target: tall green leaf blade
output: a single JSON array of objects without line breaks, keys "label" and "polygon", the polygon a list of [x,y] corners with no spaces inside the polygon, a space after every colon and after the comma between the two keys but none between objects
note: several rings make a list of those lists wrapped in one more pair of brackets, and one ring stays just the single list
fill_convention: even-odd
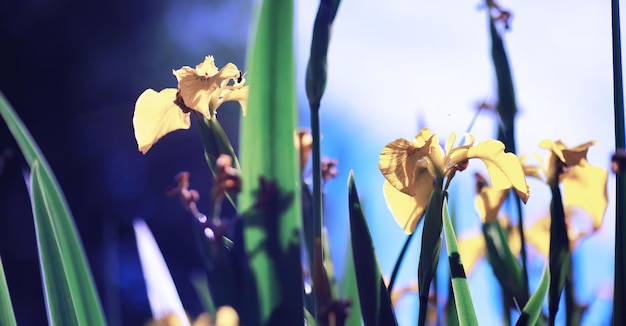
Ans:
[{"label": "tall green leaf blade", "polygon": [[550,325],[554,325],[554,323],[559,306],[562,291],[569,273],[570,263],[570,257],[569,242],[565,220],[565,214],[560,189],[557,184],[556,186],[551,186],[552,194],[552,199],[550,208],[551,218],[549,256],[550,276],[551,281],[550,284],[548,297],[549,305],[549,317]]},{"label": "tall green leaf blade", "polygon": [[90,325],[102,325],[106,324],[100,301],[97,294],[95,284],[75,225],[66,200],[53,173],[36,143],[23,123],[8,102],[2,93],[0,93],[0,113],[14,137],[31,169],[35,161],[38,161],[41,183],[48,207],[52,214],[54,231],[57,237],[63,258],[64,267],[72,272],[69,278],[69,286],[78,311],[81,324]]},{"label": "tall green leaf blade", "polygon": [[240,142],[240,162],[242,166],[242,181],[245,186],[238,199],[239,211],[249,215],[244,220],[245,247],[255,281],[251,286],[256,290],[260,317],[254,324],[263,325],[292,325],[301,324],[303,320],[303,288],[299,237],[302,223],[300,201],[300,174],[295,142],[298,121],[295,86],[295,68],[293,38],[293,1],[277,0],[265,0],[259,3],[254,24],[254,35],[249,46],[248,69],[248,81],[250,86],[247,117],[242,120]]},{"label": "tall green leaf blade", "polygon": [[0,257],[0,325],[13,326],[17,326],[16,322],[9,292],[6,280],[2,262]]},{"label": "tall green leaf blade", "polygon": [[49,324],[54,325],[80,325],[79,311],[80,307],[71,292],[69,279],[72,272],[64,261],[59,236],[54,225],[54,213],[46,196],[40,168],[38,161],[35,159],[31,166],[30,184],[29,185],[40,263]]},{"label": "tall green leaf blade", "polygon": [[353,172],[351,170],[348,183],[351,241],[353,252],[354,268],[356,272],[356,277],[363,321],[366,326],[373,325],[397,325],[390,298],[383,280],[367,223],[358,195],[354,180]]},{"label": "tall green leaf blade", "polygon": [[520,306],[525,305],[528,300],[528,294],[525,288],[523,272],[517,259],[510,249],[508,239],[498,221],[494,222],[487,222],[483,224],[482,228],[489,258],[489,262],[492,267],[494,274],[507,295],[514,297]]},{"label": "tall green leaf blade", "polygon": [[423,326],[426,322],[430,286],[436,272],[439,260],[441,249],[441,234],[443,226],[442,218],[443,193],[441,184],[439,181],[431,195],[428,206],[424,214],[424,223],[418,267],[418,284],[420,305],[419,312],[418,325]]},{"label": "tall green leaf blade", "polygon": [[458,317],[459,325],[463,326],[468,325],[478,325],[469,287],[459,253],[455,234],[448,210],[447,200],[444,195],[443,206],[443,214],[445,239],[447,248],[450,266],[450,274],[455,301]]},{"label": "tall green leaf blade", "polygon": [[549,288],[550,282],[550,275],[548,266],[546,266],[543,273],[538,287],[534,294],[530,298],[527,303],[524,307],[522,313],[517,322],[515,326],[531,326],[536,324],[539,319],[544,301]]},{"label": "tall green leaf blade", "polygon": [[352,246],[351,242],[348,242],[348,247],[344,265],[344,271],[341,282],[342,290],[341,292],[343,297],[351,300],[352,304],[349,309],[349,315],[346,321],[346,326],[360,326],[363,324],[362,319],[362,315],[355,269],[354,263]]}]

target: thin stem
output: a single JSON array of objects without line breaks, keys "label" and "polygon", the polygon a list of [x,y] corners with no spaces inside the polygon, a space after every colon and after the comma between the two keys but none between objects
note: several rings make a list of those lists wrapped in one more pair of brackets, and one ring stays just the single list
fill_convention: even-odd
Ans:
[{"label": "thin stem", "polygon": [[526,298],[530,298],[529,291],[528,269],[527,264],[527,254],[525,241],[523,212],[521,200],[517,194],[515,194],[515,199],[517,207],[518,215],[518,229],[520,236],[520,246],[521,244],[520,252],[523,274],[524,290],[526,293]]},{"label": "thin stem", "polygon": [[[311,235],[313,238],[312,243],[315,243],[315,239],[319,238],[321,242],[323,224],[322,209],[323,211],[322,194],[321,156],[320,136],[319,105],[311,105],[310,109],[311,115],[312,150],[313,198],[312,208],[313,214],[313,231]],[[314,268],[312,268],[312,279],[316,280],[320,279],[321,275],[315,275],[316,273]],[[316,310],[320,307],[316,307],[312,313],[316,316]],[[320,258],[323,262],[323,252]]]},{"label": "thin stem", "polygon": [[[626,174],[622,172],[616,175],[616,197],[615,256],[614,292],[613,313],[613,325],[622,325],[626,323],[626,312],[623,308],[626,303],[626,238],[626,222],[624,214],[626,199]],[[621,42],[621,38],[619,8],[619,0],[611,0],[612,12],[612,30],[613,68],[615,131],[615,139],[616,149],[624,149],[625,145],[624,114]]]},{"label": "thin stem", "polygon": [[402,262],[406,253],[410,243],[415,233],[415,232],[411,233],[407,237],[403,246],[395,263],[390,279],[388,286],[388,291],[390,294],[394,286],[396,279],[398,273]]}]

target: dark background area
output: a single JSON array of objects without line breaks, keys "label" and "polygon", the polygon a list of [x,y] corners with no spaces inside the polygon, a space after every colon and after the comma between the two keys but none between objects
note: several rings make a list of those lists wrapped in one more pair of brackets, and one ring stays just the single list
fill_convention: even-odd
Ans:
[{"label": "dark background area", "polygon": [[[0,3],[0,89],[18,113],[44,153],[66,196],[87,254],[110,325],[141,325],[151,317],[132,227],[132,219],[143,217],[151,228],[170,268],[186,309],[194,316],[202,310],[189,281],[191,273],[202,270],[191,232],[194,222],[178,201],[165,196],[166,186],[174,184],[174,175],[181,170],[191,171],[191,186],[208,198],[211,178],[202,153],[202,146],[194,125],[189,131],[177,131],[161,140],[145,156],[138,152],[133,133],[132,118],[135,99],[147,88],[175,87],[176,81],[171,71],[183,65],[193,66],[202,61],[205,55],[214,54],[218,68],[229,62],[244,67],[252,1],[210,0],[206,1],[97,1],[9,0]],[[11,148],[15,158],[7,160],[0,177],[0,252],[19,325],[45,325],[46,318],[31,209],[23,174],[27,166],[3,121],[0,125],[0,151]],[[237,144],[238,106],[226,106],[219,113],[220,121],[235,144]],[[207,201],[200,201],[201,211],[209,210]]]}]

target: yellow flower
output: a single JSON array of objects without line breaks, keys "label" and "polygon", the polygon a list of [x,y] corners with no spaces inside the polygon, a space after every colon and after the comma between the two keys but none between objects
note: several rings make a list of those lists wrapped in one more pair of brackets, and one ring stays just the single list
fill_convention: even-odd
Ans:
[{"label": "yellow flower", "polygon": [[595,142],[589,142],[569,149],[565,144],[560,141],[543,140],[538,146],[550,150],[544,171],[549,183],[555,183],[557,178],[562,185],[563,195],[563,206],[566,208],[572,206],[582,208],[589,216],[592,222],[594,231],[601,226],[608,201],[607,191],[606,187],[608,179],[608,171],[599,167],[590,165],[587,160],[587,153],[590,146],[595,144]]},{"label": "yellow flower", "polygon": [[248,87],[244,87],[245,79],[236,65],[229,63],[218,70],[215,65],[213,56],[207,56],[203,62],[197,65],[195,69],[185,66],[173,72],[178,81],[178,87],[185,105],[191,109],[201,113],[209,120],[214,116],[217,108],[225,101],[238,101],[242,108],[243,114],[245,117],[247,106]]},{"label": "yellow flower", "polygon": [[202,64],[197,65],[195,69],[185,66],[173,72],[178,81],[178,88],[167,88],[157,92],[152,89],[148,89],[142,93],[136,101],[133,122],[138,149],[144,154],[163,136],[173,131],[181,129],[190,129],[190,115],[191,111],[196,111],[207,119],[212,119],[215,115],[217,108],[225,101],[239,101],[245,117],[248,92],[248,86],[244,86],[245,80],[235,65],[230,62],[218,71],[212,56],[207,56]]},{"label": "yellow flower", "polygon": [[481,142],[474,146],[474,137],[468,134],[466,138],[466,145],[453,148],[456,137],[453,132],[445,143],[445,150],[439,145],[437,135],[432,134],[428,128],[423,128],[412,141],[404,139],[398,139],[386,145],[380,155],[379,168],[386,180],[383,190],[387,204],[399,225],[408,233],[412,233],[423,213],[433,190],[435,178],[441,182],[446,178],[451,179],[456,171],[462,171],[466,166],[468,159],[477,158],[483,161],[487,168],[494,189],[508,189],[512,186],[525,203],[529,196],[529,189],[521,166],[516,156],[511,153],[505,153],[503,143],[495,140],[489,140]]}]

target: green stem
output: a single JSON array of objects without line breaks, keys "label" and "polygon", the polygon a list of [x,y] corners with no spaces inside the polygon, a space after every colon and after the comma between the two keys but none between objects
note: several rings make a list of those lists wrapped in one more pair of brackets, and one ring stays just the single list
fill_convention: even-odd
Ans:
[{"label": "green stem", "polygon": [[[321,152],[320,139],[321,137],[319,117],[319,105],[311,104],[310,108],[311,114],[311,130],[313,142],[312,143],[312,153],[313,195],[312,212],[313,210],[313,239],[319,238],[321,242],[323,224],[322,209],[323,211],[322,194],[321,161]],[[315,280],[321,279],[319,275],[315,275],[316,273],[314,268],[312,268],[312,279]],[[316,311],[318,307],[316,307],[312,310]]]},{"label": "green stem", "polygon": [[414,232],[410,234],[409,234],[406,239],[404,244],[397,259],[392,272],[391,275],[388,287],[388,292],[391,293],[394,286],[397,275],[399,271],[399,269],[407,251],[407,250],[415,232]]},{"label": "green stem", "polygon": [[[615,255],[613,318],[613,325],[622,325],[626,323],[626,312],[623,308],[626,303],[626,224],[624,208],[626,201],[626,176],[623,172],[616,175],[616,198]],[[612,0],[612,36],[613,58],[613,75],[614,93],[615,137],[616,149],[624,149],[625,145],[624,114],[621,45],[619,6],[619,0]]]},{"label": "green stem", "polygon": [[[522,265],[524,286],[524,290],[526,294],[526,298],[530,298],[529,287],[528,273],[527,260],[527,256],[525,240],[523,212],[521,200],[516,193],[515,200],[517,205],[518,217],[518,229],[520,236],[520,240],[521,248],[520,253]],[[521,304],[526,304],[524,303],[518,303]]]}]

